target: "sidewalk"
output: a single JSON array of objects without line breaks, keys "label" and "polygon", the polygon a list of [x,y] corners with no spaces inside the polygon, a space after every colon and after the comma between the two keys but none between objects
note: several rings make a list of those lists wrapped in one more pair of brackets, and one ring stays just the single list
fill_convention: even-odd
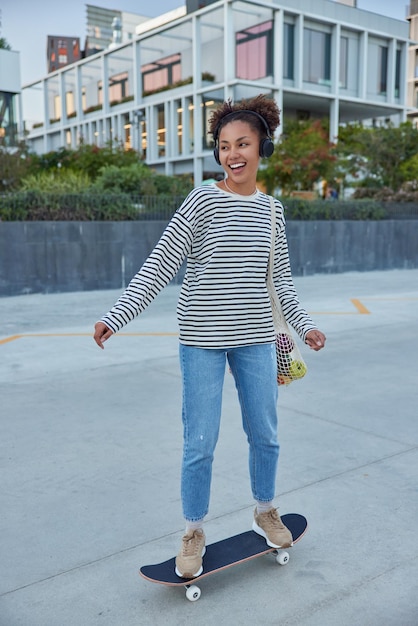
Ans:
[{"label": "sidewalk", "polygon": [[[91,339],[94,321],[112,305],[121,291],[21,296],[0,299],[0,473],[0,626],[213,626],[238,624],[248,626],[418,626],[418,545],[415,526],[418,515],[417,341],[418,333],[418,270],[322,275],[294,279],[301,299],[327,337],[327,348],[318,354],[303,350],[310,371],[305,379],[279,391],[281,457],[276,503],[282,512],[301,512],[308,518],[309,532],[291,551],[289,564],[282,568],[267,556],[200,581],[202,596],[197,603],[188,603],[182,590],[152,584],[137,576],[140,565],[166,559],[176,553],[183,530],[179,491],[181,447],[181,383],[177,358],[176,285],[166,288],[143,315],[99,350]],[[211,542],[250,528],[253,508],[247,469],[247,449],[232,377],[226,373],[222,427],[214,465],[212,502],[206,526],[207,539]]]}]

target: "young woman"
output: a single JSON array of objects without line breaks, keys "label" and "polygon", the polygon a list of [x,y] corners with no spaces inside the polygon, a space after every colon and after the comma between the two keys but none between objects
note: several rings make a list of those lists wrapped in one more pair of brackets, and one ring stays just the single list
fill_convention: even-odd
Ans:
[{"label": "young woman", "polygon": [[[274,326],[266,282],[271,242],[271,210],[269,196],[257,190],[256,181],[260,158],[270,156],[273,150],[272,136],[280,121],[278,108],[274,101],[261,95],[238,103],[224,102],[212,115],[209,127],[215,141],[214,157],[225,171],[225,178],[220,182],[194,189],[176,212],[153,251],[114,306],[95,326],[94,340],[102,349],[105,341],[142,311],[175,275],[186,257],[187,268],[178,303],[180,358],[183,387],[183,403],[182,416],[184,433],[181,490],[186,529],[176,561],[176,573],[187,578],[201,574],[205,544],[203,521],[208,511],[213,457],[219,431],[223,382],[227,362],[234,377],[241,408],[243,427],[249,443],[249,469],[252,493],[256,503],[252,528],[272,547],[286,547],[292,544],[292,537],[273,505],[279,449],[277,438],[277,388]],[[276,200],[276,228],[273,278],[285,317],[303,340],[315,351],[324,347],[325,338],[299,303],[291,276],[282,204]]]}]

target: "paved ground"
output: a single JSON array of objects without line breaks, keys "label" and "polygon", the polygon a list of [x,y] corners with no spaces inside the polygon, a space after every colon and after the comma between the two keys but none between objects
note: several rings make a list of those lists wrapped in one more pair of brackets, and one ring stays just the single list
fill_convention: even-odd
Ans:
[{"label": "paved ground", "polygon": [[[175,307],[179,287],[167,287],[143,316],[99,350],[91,340],[92,323],[113,304],[119,291],[0,298],[0,364],[1,398],[0,439],[0,626],[143,626],[230,624],[284,626],[418,626],[418,544],[415,525],[418,517],[417,339],[418,335],[418,270],[384,272],[306,277],[295,280],[302,300],[328,336],[327,349],[317,354],[305,350],[310,375],[280,392],[280,436],[282,450],[276,503],[282,512],[303,512],[311,523],[306,537],[292,550],[289,565],[281,568],[266,557],[201,581],[202,597],[197,603],[187,603],[182,589],[170,589],[144,581],[137,573],[139,565],[167,558],[176,552],[183,528],[179,495],[179,466],[181,450],[180,402],[181,393],[177,354]],[[226,375],[222,431],[215,461],[212,502],[206,530],[210,542],[249,528],[253,505],[247,475],[246,447],[231,375]]]}]

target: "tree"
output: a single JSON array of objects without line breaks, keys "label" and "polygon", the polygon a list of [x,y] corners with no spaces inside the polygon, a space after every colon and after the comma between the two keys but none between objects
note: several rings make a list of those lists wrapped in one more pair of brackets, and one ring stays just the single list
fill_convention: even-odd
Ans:
[{"label": "tree", "polygon": [[0,49],[9,50],[9,51],[12,49],[10,44],[9,44],[5,38],[1,37],[0,38]]},{"label": "tree", "polygon": [[411,182],[415,182],[416,186],[418,182],[418,148],[417,152],[408,159],[407,159],[401,164],[400,169],[405,181]]},{"label": "tree", "polygon": [[327,120],[319,120],[304,122],[292,120],[284,120],[284,132],[281,139],[276,145],[274,153],[267,163],[265,168],[260,171],[259,178],[265,182],[267,188],[270,193],[277,187],[281,188],[282,194],[287,196],[294,190],[311,190],[316,182],[322,179],[332,180],[337,176],[336,165],[335,146],[329,140]]},{"label": "tree", "polygon": [[403,182],[407,181],[411,173],[411,167],[405,165],[418,154],[418,129],[414,128],[411,123],[405,122],[396,127],[391,123],[385,126],[368,128],[364,128],[361,124],[351,124],[344,127],[340,127],[337,150],[342,163],[344,161],[346,171],[355,177],[360,178],[359,186],[388,187],[395,191],[399,190]]},{"label": "tree", "polygon": [[110,143],[103,147],[87,144],[81,144],[76,150],[64,148],[40,155],[32,154],[30,158],[31,166],[31,173],[36,173],[41,171],[50,170],[54,171],[68,169],[86,173],[93,182],[98,177],[102,168],[109,165],[122,166],[140,163],[138,153],[133,150],[125,150],[121,144]]},{"label": "tree", "polygon": [[12,191],[18,188],[21,181],[30,171],[30,164],[28,156],[28,150],[25,143],[21,141],[15,150],[11,151],[5,150],[0,148],[0,191]]}]

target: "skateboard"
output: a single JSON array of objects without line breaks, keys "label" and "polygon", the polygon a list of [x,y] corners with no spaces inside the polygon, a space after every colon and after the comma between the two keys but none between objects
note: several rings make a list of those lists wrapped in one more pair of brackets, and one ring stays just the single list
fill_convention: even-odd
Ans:
[{"label": "skateboard", "polygon": [[[139,572],[142,577],[149,581],[169,586],[186,588],[186,596],[189,601],[197,601],[201,595],[201,589],[194,583],[216,572],[270,553],[275,555],[278,564],[285,565],[289,560],[289,553],[285,550],[273,548],[267,545],[265,539],[251,530],[208,545],[203,560],[203,573],[191,579],[178,577],[175,572],[175,557],[158,564],[145,565],[140,568]],[[283,522],[291,532],[293,537],[293,544],[297,543],[303,536],[307,529],[307,521],[305,517],[299,514],[292,513],[281,516]]]}]

